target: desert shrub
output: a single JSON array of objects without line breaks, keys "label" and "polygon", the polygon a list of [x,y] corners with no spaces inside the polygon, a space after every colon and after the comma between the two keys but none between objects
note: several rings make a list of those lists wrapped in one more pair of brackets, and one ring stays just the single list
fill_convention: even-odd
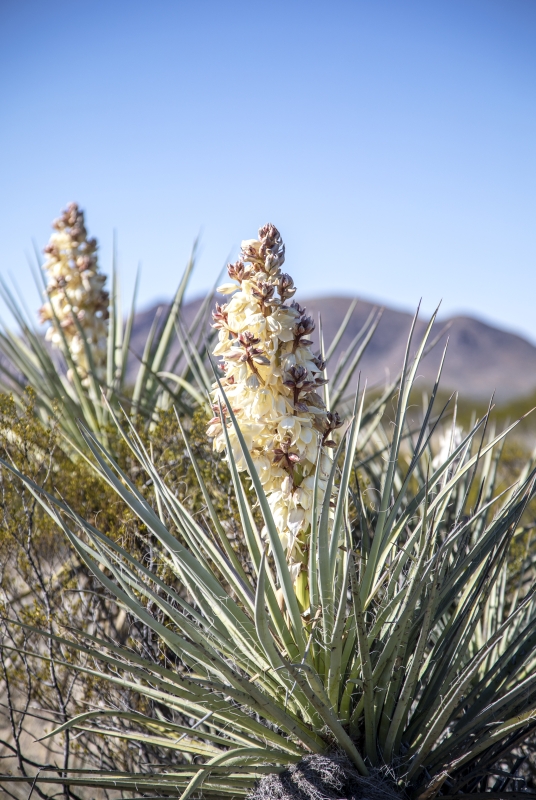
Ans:
[{"label": "desert shrub", "polygon": [[[10,472],[0,474],[0,597],[2,617],[61,636],[73,626],[116,642],[152,650],[155,646],[151,631],[128,616],[111,594],[102,588],[66,539],[57,535],[57,527],[29,489]],[[67,731],[59,744],[38,746],[34,741],[43,731],[44,720],[48,728],[106,700],[111,705],[126,711],[154,711],[136,691],[120,690],[87,673],[74,673],[71,668],[72,658],[53,640],[37,650],[51,661],[43,661],[28,654],[39,638],[30,630],[2,624],[0,653],[2,673],[1,753],[5,764],[25,775],[36,766],[55,762],[67,767],[78,764],[107,766],[112,769],[132,769],[141,753],[139,745],[130,748],[112,740],[102,749],[92,736],[72,737]],[[67,505],[150,565],[154,560],[150,535],[130,509],[82,457],[73,458],[71,447],[65,450],[61,425],[44,425],[34,411],[35,394],[27,389],[21,405],[8,395],[0,395],[0,456],[38,485],[62,497]],[[185,447],[173,410],[162,412],[150,435],[146,430],[143,437],[170,488],[197,514],[203,509],[202,496],[191,462],[184,458]],[[229,471],[222,459],[214,459],[204,433],[208,417],[202,408],[187,422],[191,443],[221,519],[233,520],[236,510],[229,489]],[[111,426],[106,434],[125,473],[146,496],[152,497],[151,486],[117,430]],[[150,745],[141,748],[148,764],[156,759]],[[168,581],[172,576],[163,565],[156,566],[160,575]],[[238,539],[229,523],[229,539],[238,549]],[[170,755],[158,753],[158,762]]]}]

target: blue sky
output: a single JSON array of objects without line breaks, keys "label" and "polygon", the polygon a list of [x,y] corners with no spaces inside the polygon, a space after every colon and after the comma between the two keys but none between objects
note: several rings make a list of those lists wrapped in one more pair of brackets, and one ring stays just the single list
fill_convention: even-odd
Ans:
[{"label": "blue sky", "polygon": [[415,0],[224,2],[171,0],[88,2],[0,0],[0,274],[13,274],[33,307],[38,305],[25,260],[33,236],[42,247],[49,237],[49,224],[67,202],[75,199],[86,209],[89,231],[100,240],[102,266],[109,269],[113,228],[117,228],[120,265],[126,293],[130,292],[137,263],[142,262],[140,306],[172,293],[196,235],[201,232],[200,262],[190,290],[194,295],[211,284],[226,259],[267,220],[278,225],[287,244],[287,270],[294,276],[301,298],[326,293],[356,294],[413,310],[421,296],[428,312],[442,299],[443,314],[468,312],[536,339],[535,287],[536,247],[536,3],[532,0]]}]

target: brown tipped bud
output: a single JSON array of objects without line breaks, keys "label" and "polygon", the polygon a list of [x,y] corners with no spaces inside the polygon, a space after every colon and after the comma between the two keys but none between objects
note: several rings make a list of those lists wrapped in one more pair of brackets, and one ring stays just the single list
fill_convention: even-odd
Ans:
[{"label": "brown tipped bud", "polygon": [[[294,334],[296,339],[301,339],[309,334],[315,330],[315,324],[311,316],[302,316],[295,325],[294,330]],[[303,344],[307,344],[304,341]]]},{"label": "brown tipped bud", "polygon": [[291,308],[300,316],[304,315],[305,311],[305,308],[301,306],[298,302],[294,301],[290,304],[290,308]]},{"label": "brown tipped bud", "polygon": [[283,265],[285,258],[285,247],[281,235],[277,229],[273,224],[269,223],[259,230],[259,238],[260,244],[259,251],[259,255],[264,261],[265,270],[270,274],[277,271]]},{"label": "brown tipped bud", "polygon": [[333,430],[342,426],[343,422],[337,412],[329,412],[327,416],[330,430]]},{"label": "brown tipped bud", "polygon": [[216,309],[211,313],[214,321],[212,327],[219,329],[227,327],[227,322],[228,314],[225,306],[221,306],[216,302]]},{"label": "brown tipped bud", "polygon": [[62,215],[67,225],[74,225],[79,216],[83,216],[83,212],[80,212],[78,204],[75,202],[70,202]]},{"label": "brown tipped bud", "polygon": [[308,376],[307,369],[300,365],[292,365],[287,371],[285,375],[284,385],[290,388],[302,389],[307,380]]},{"label": "brown tipped bud", "polygon": [[290,451],[290,442],[287,440],[281,442],[279,447],[275,448],[273,451],[273,463],[278,464],[292,471],[295,464],[300,462],[301,459],[299,454]]},{"label": "brown tipped bud", "polygon": [[321,358],[320,354],[319,354],[312,358],[313,362],[318,369],[319,372],[323,372],[326,366],[326,361]]},{"label": "brown tipped bud", "polygon": [[88,255],[83,255],[76,260],[76,264],[79,270],[82,271],[89,269],[94,263],[93,259]]},{"label": "brown tipped bud", "polygon": [[329,442],[332,442],[332,435],[333,431],[342,426],[343,422],[337,412],[328,412],[317,426],[317,427],[322,433],[322,445],[329,447],[334,446]]},{"label": "brown tipped bud", "polygon": [[246,278],[247,272],[246,267],[243,261],[240,259],[233,264],[228,264],[227,268],[228,272],[230,278],[240,283],[241,283],[245,276]]},{"label": "brown tipped bud", "polygon": [[253,295],[262,300],[263,303],[268,303],[273,297],[275,290],[275,286],[269,283],[265,282],[261,282],[252,292]]},{"label": "brown tipped bud", "polygon": [[271,223],[267,223],[259,229],[258,236],[259,234],[259,239],[262,245],[269,249],[273,248],[274,245],[282,242],[282,238],[277,228]]},{"label": "brown tipped bud", "polygon": [[240,343],[244,346],[248,347],[259,343],[260,339],[250,332],[246,331],[239,334],[238,339]]},{"label": "brown tipped bud", "polygon": [[248,241],[242,243],[241,254],[241,260],[260,266],[263,265],[263,259],[259,253],[260,243],[256,241]]},{"label": "brown tipped bud", "polygon": [[279,277],[278,288],[278,292],[282,300],[285,301],[289,299],[295,294],[296,290],[294,283],[290,275],[284,273]]}]

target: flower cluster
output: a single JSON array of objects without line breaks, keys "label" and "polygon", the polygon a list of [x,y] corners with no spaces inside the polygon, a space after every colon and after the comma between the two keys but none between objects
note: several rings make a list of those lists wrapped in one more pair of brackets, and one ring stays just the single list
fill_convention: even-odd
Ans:
[{"label": "flower cluster", "polygon": [[[48,277],[47,291],[49,299],[40,310],[40,321],[52,323],[45,337],[57,347],[61,347],[64,335],[71,356],[83,384],[88,385],[89,366],[81,330],[87,340],[98,380],[103,380],[105,375],[109,294],[103,289],[107,277],[98,271],[96,239],[88,238],[83,212],[76,203],[71,203],[59,218],[53,222],[54,233],[44,251],[47,257],[43,267]],[[67,374],[72,381],[72,369]]]},{"label": "flower cluster", "polygon": [[[337,414],[328,412],[319,390],[325,384],[323,360],[312,352],[310,335],[316,325],[297,302],[290,302],[296,291],[292,278],[282,271],[285,249],[279,231],[270,223],[259,230],[259,239],[243,241],[240,260],[228,266],[229,277],[234,281],[220,286],[218,292],[233,295],[226,305],[216,307],[213,326],[219,330],[219,342],[213,354],[221,358],[222,386],[236,416],[269,502],[294,581],[305,578],[309,532],[312,518],[315,471],[319,469],[317,495],[318,508],[322,507],[331,463],[329,448],[334,446],[333,431],[342,424]],[[209,424],[208,435],[214,438],[214,449],[219,452],[225,449],[225,441],[219,407],[224,407],[218,388],[214,383],[214,417]],[[239,470],[246,470],[246,464],[235,432],[224,415],[233,452]],[[302,605],[306,605],[307,598],[302,596]]]}]

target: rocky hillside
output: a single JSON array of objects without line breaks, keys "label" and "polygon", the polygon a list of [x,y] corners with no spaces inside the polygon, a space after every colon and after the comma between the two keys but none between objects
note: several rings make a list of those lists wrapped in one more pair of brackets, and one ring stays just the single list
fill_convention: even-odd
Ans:
[{"label": "rocky hillside", "polygon": [[[443,389],[458,389],[464,397],[479,400],[487,400],[494,391],[497,401],[504,402],[523,397],[536,390],[536,347],[522,337],[467,316],[457,316],[449,319],[442,319],[434,326],[433,337],[448,328],[432,351],[424,360],[420,371],[424,385],[434,381],[447,336],[449,340],[442,381]],[[366,378],[369,386],[381,384],[400,369],[412,315],[386,307],[379,324],[361,362],[362,379]],[[332,340],[351,303],[348,297],[323,297],[300,301],[317,321],[321,316],[325,341],[327,345]],[[372,303],[359,300],[346,331],[333,357],[333,365],[348,347],[375,307]],[[144,342],[157,310],[155,306],[137,315],[133,332],[132,351],[141,355]],[[184,308],[186,325],[193,318],[201,301],[193,301]],[[425,330],[426,320],[422,317],[417,324],[417,338]],[[178,353],[178,343],[175,343],[172,358]]]}]

